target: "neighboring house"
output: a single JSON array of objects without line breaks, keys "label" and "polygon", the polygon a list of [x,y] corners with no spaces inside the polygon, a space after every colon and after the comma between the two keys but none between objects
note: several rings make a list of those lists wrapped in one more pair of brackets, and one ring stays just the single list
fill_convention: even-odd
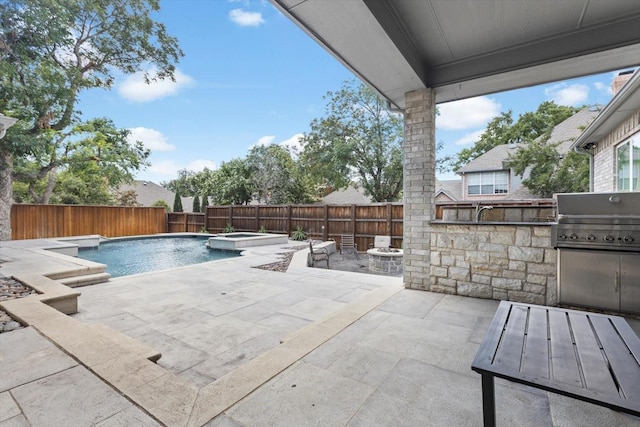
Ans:
[{"label": "neighboring house", "polygon": [[[373,203],[370,198],[364,194],[364,189],[360,188],[349,187],[346,189],[333,191],[322,199],[318,204],[337,205],[352,204],[363,205]],[[441,202],[456,201],[461,200],[461,194],[462,188],[460,179],[455,179],[451,180],[436,181],[436,187],[435,202]]]},{"label": "neighboring house", "polygon": [[605,106],[600,114],[573,144],[571,148],[591,156],[590,167],[590,190],[596,192],[640,191],[640,71],[636,70],[635,73],[631,72],[620,73],[613,81],[612,88],[614,95],[610,102]]},{"label": "neighboring house", "polygon": [[[522,186],[522,179],[527,177],[527,172],[522,178],[514,173],[512,169],[507,166],[510,155],[514,155],[522,145],[516,144],[502,144],[493,148],[457,170],[456,172],[462,176],[462,200],[473,201],[506,199],[511,200],[532,199],[539,198],[529,192],[527,188]],[[593,106],[582,109],[555,127],[552,132],[548,142],[552,144],[558,144],[557,149],[560,155],[567,153],[574,142],[588,125],[593,122],[601,110],[602,106]]]},{"label": "neighboring house", "polygon": [[[175,193],[161,186],[150,181],[137,180],[132,184],[128,184],[124,185],[119,188],[120,192],[132,190],[136,192],[136,199],[139,204],[146,207],[152,206],[156,201],[161,200],[165,201],[172,210],[174,203]],[[193,212],[193,197],[181,197],[183,212]]]},{"label": "neighboring house", "polygon": [[462,180],[458,179],[451,180],[441,180],[436,181],[435,203],[443,202],[447,202],[458,201],[462,200]]},{"label": "neighboring house", "polygon": [[366,196],[362,187],[354,188],[356,187],[349,186],[348,188],[334,191],[325,196],[318,204],[329,205],[335,205],[354,204],[358,205],[371,204],[372,202],[370,197]]}]

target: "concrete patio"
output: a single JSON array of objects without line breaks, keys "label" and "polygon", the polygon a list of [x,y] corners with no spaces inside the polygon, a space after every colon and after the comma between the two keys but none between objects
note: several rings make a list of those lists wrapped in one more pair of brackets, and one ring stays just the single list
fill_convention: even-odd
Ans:
[{"label": "concrete patio", "polygon": [[[482,426],[480,376],[469,368],[499,302],[403,289],[401,278],[305,267],[306,252],[296,253],[286,274],[252,267],[276,261],[282,246],[253,248],[247,256],[166,271],[113,279],[108,283],[79,288],[78,314],[66,316],[69,328],[66,334],[44,319],[40,325],[0,334],[0,426],[19,425],[127,426],[180,425],[239,426]],[[498,425],[521,426],[639,426],[640,419],[572,399],[498,380],[496,386]],[[83,353],[105,327],[110,327],[162,354],[156,365],[147,361],[128,371],[119,371],[119,356],[93,361]],[[113,372],[132,372],[131,378],[144,379],[132,385]],[[640,320],[628,319],[637,334],[640,330]],[[0,272],[11,271],[5,262]]]}]

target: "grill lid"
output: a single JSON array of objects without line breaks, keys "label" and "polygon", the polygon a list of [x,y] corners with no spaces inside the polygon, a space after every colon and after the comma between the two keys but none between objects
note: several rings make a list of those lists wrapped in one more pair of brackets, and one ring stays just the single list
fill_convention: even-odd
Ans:
[{"label": "grill lid", "polygon": [[575,215],[583,217],[590,216],[604,218],[612,216],[622,216],[640,219],[640,192],[618,192],[616,193],[563,193],[557,194],[558,216],[564,216]]}]

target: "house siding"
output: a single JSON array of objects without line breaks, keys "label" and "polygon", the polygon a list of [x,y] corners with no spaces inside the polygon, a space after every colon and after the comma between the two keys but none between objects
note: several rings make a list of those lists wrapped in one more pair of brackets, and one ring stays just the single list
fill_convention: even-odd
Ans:
[{"label": "house siding", "polygon": [[630,116],[624,121],[612,132],[599,142],[594,154],[594,180],[593,191],[598,192],[604,192],[617,191],[616,180],[616,164],[615,160],[616,154],[616,146],[640,131],[640,111]]}]

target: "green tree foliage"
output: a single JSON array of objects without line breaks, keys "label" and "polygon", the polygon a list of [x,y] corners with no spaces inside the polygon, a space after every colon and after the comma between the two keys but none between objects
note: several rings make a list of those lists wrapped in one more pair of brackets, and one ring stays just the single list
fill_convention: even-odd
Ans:
[{"label": "green tree foliage", "polygon": [[194,197],[193,201],[193,205],[192,212],[197,213],[197,212],[201,212],[200,200],[198,195],[196,194]]},{"label": "green tree foliage", "polygon": [[[176,39],[168,35],[164,26],[151,18],[151,14],[159,9],[159,0],[112,0],[107,2],[99,0],[7,0],[0,2],[0,112],[20,120],[0,142],[0,240],[10,239],[9,216],[11,200],[14,160],[40,159],[56,150],[55,145],[70,127],[81,123],[76,106],[80,92],[93,88],[111,88],[115,74],[143,71],[147,81],[174,77],[175,64],[182,54]],[[46,165],[38,164],[31,169],[23,163],[21,172],[27,170],[34,171]],[[50,166],[50,173],[59,166]]]},{"label": "green tree foliage", "polygon": [[502,144],[530,142],[550,131],[557,125],[573,115],[578,109],[566,106],[560,106],[550,101],[542,103],[535,112],[530,112],[520,115],[515,124],[511,110],[502,113],[489,122],[486,129],[474,146],[460,151],[452,164],[452,170],[456,170],[495,147]]},{"label": "green tree foliage", "polygon": [[[95,119],[85,123],[78,123],[63,131],[46,130],[40,133],[40,139],[47,139],[46,150],[35,150],[29,157],[17,157],[14,161],[13,180],[26,184],[29,192],[29,201],[33,203],[106,204],[113,201],[109,195],[111,190],[126,182],[133,180],[133,172],[148,164],[146,160],[150,153],[139,141],[132,146],[127,139],[129,131],[115,128],[112,122],[106,119]],[[56,187],[60,178],[64,178],[65,188]]]},{"label": "green tree foliage", "polygon": [[551,198],[554,193],[571,192],[584,192],[589,190],[589,164],[588,157],[575,152],[570,151],[563,156],[557,150],[558,144],[548,143],[549,135],[545,136],[523,145],[508,161],[515,174],[522,176],[528,171],[528,177],[522,180],[522,184],[530,190],[532,194],[545,198]]},{"label": "green tree foliage", "polygon": [[183,212],[183,208],[181,198],[181,196],[179,192],[176,192],[175,194],[173,208],[173,212]]},{"label": "green tree foliage", "polygon": [[171,212],[171,209],[169,205],[165,200],[160,199],[156,201],[150,206],[155,207],[164,207],[166,211],[167,212]]},{"label": "green tree foliage", "polygon": [[385,103],[377,94],[367,87],[354,81],[347,81],[338,92],[329,92],[324,98],[327,102],[325,117],[313,120],[310,125],[311,130],[304,138],[300,161],[305,172],[311,176],[318,185],[317,190],[345,188],[355,181],[359,182],[374,201],[395,201],[400,197],[403,183],[402,147],[403,135],[403,122],[402,117],[387,110]]},{"label": "green tree foliage", "polygon": [[302,173],[298,172],[298,165],[293,159],[290,153],[280,145],[272,144],[253,147],[246,158],[250,174],[253,193],[252,199],[262,203],[269,204],[300,203],[309,197],[305,182],[302,177]]},{"label": "green tree foliage", "polygon": [[201,211],[202,213],[206,213],[206,209],[209,204],[209,202],[207,194],[205,193],[203,197],[201,207]]},{"label": "green tree foliage", "polygon": [[161,182],[160,185],[169,190],[175,193],[179,193],[184,196],[193,196],[198,193],[198,188],[196,184],[196,178],[197,173],[186,169],[182,169],[178,171],[178,178],[171,180],[167,182]]},{"label": "green tree foliage", "polygon": [[58,182],[51,197],[50,203],[57,204],[98,205],[113,205],[115,202],[114,198],[104,179],[97,174],[87,174],[81,175],[66,170],[59,174],[57,180]]},{"label": "green tree foliage", "polygon": [[234,159],[228,162],[223,162],[219,168],[209,175],[204,184],[203,191],[212,197],[212,204],[217,205],[237,205],[248,204],[251,200],[253,190],[249,165],[245,159]]}]

